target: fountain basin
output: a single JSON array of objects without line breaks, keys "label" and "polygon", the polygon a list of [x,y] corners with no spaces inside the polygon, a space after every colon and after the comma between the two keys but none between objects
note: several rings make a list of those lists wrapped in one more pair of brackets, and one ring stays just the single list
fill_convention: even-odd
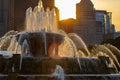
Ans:
[{"label": "fountain basin", "polygon": [[[100,57],[96,59],[97,58],[79,58],[81,67],[80,68],[76,58],[66,58],[68,57],[58,58],[54,59],[50,57],[43,57],[39,58],[31,57],[23,57],[22,60],[22,65],[21,70],[19,70],[20,58],[20,54],[14,54],[13,57],[8,59],[9,58],[3,58],[1,55],[0,60],[0,65],[4,65],[5,66],[0,66],[0,73],[4,73],[9,74],[7,73],[12,72],[12,68],[14,63],[14,71],[19,73],[22,74],[29,75],[33,75],[35,74],[40,75],[44,74],[47,75],[51,74],[55,71],[56,65],[60,65],[63,69],[65,74],[67,75],[72,74],[78,74],[76,75],[83,74],[115,74],[117,73],[115,69],[116,68],[110,67],[106,64],[106,61],[109,65],[109,59],[108,57],[100,56]],[[6,65],[10,64],[9,65],[9,66]]]},{"label": "fountain basin", "polygon": [[[54,72],[56,65],[60,65],[64,70],[65,74],[79,74],[77,75],[82,74],[106,74],[117,73],[115,69],[111,67],[107,66],[105,62],[106,62],[107,57],[101,57],[97,59],[91,58],[87,59],[89,58],[78,58],[80,59],[81,69],[80,68],[76,59],[77,58],[69,58],[66,57],[57,59],[47,58],[24,58],[23,61],[22,71],[24,71],[21,73],[28,74],[50,74]],[[30,65],[34,65],[30,67],[29,67]],[[38,62],[35,62],[36,61]]]},{"label": "fountain basin", "polygon": [[[49,52],[51,51],[48,51],[49,47],[53,44],[56,44],[55,48],[59,48],[58,47],[64,40],[64,36],[56,33],[42,32],[29,32],[25,33],[25,34],[21,39],[20,41],[22,42],[18,42],[21,46],[22,46],[22,45],[25,39],[26,40],[27,40],[29,46],[30,54],[31,52],[32,56],[37,57],[41,57],[50,56],[50,54],[53,54]],[[19,40],[20,34],[19,34],[15,37],[17,37],[17,41]],[[47,52],[47,56],[46,54]]]}]

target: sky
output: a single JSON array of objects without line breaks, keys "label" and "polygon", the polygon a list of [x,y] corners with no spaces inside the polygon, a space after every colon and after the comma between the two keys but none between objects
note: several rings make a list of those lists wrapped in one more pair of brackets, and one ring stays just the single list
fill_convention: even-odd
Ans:
[{"label": "sky", "polygon": [[[115,24],[117,32],[118,31],[120,31],[120,8],[119,10],[120,6],[120,0],[90,0],[93,2],[95,9],[100,10],[107,10],[108,12],[112,12],[112,23]],[[76,14],[75,16],[76,8],[75,10],[76,6],[76,3],[80,2],[80,0],[56,0],[55,3],[55,4],[60,10],[60,18],[61,20],[69,18],[75,18]]]}]

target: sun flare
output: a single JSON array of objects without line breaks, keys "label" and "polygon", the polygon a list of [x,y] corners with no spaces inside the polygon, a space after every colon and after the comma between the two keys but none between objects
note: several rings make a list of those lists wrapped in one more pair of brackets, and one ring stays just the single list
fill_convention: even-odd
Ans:
[{"label": "sun flare", "polygon": [[55,4],[57,8],[58,7],[60,11],[60,20],[61,20],[69,18],[75,18],[76,16],[76,3],[80,2],[80,0],[55,0]]}]

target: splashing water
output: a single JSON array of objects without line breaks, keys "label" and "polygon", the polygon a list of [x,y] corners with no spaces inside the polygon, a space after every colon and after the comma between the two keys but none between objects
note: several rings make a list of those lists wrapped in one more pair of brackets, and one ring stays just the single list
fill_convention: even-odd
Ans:
[{"label": "splashing water", "polygon": [[74,43],[72,40],[73,39],[70,39],[68,35],[63,31],[61,29],[61,31],[65,37],[64,40],[63,44],[59,47],[59,55],[62,57],[66,56],[69,57],[73,57],[77,58],[77,61],[80,69],[81,69],[80,60],[79,61],[79,56],[76,45]]},{"label": "splashing water", "polygon": [[16,54],[17,54],[19,50],[21,53],[22,56],[22,52],[20,51],[24,51],[22,50],[22,46],[19,45],[23,45],[24,40],[24,38],[25,40],[28,35],[28,33],[26,32],[23,32],[19,33],[20,35],[18,39],[18,41],[16,49]]},{"label": "splashing water", "polygon": [[86,56],[84,52],[80,50],[78,50],[78,54],[80,58],[86,58]]},{"label": "splashing water", "polygon": [[33,32],[34,31],[38,31],[53,32],[57,32],[58,31],[56,18],[55,9],[52,9],[51,12],[49,8],[48,7],[45,13],[45,11],[42,4],[42,1],[40,0],[38,4],[38,6],[36,6],[33,10],[33,12],[31,7],[29,7],[26,11],[26,30],[29,31]]},{"label": "splashing water", "polygon": [[120,55],[120,50],[114,46],[110,44],[103,44],[112,51],[112,53],[116,55],[116,57],[119,57]]},{"label": "splashing water", "polygon": [[60,80],[65,80],[64,71],[64,70],[60,65],[56,65],[56,69],[55,69],[54,73],[52,73],[51,77],[56,77]]},{"label": "splashing water", "polygon": [[9,32],[5,34],[1,39],[0,37],[0,50],[7,50],[7,49],[9,46],[11,42],[11,39],[14,38],[12,37],[18,33],[15,31],[9,31]]},{"label": "splashing water", "polygon": [[22,56],[25,56],[30,53],[29,50],[30,50],[29,47],[27,40],[25,39],[23,42],[21,50]]},{"label": "splashing water", "polygon": [[73,33],[69,33],[68,35],[72,40],[77,47],[77,48],[81,48],[85,49],[86,52],[85,53],[86,56],[90,56],[90,53],[85,43],[82,39],[83,38],[80,38],[77,34]]},{"label": "splashing water", "polygon": [[116,57],[109,48],[108,48],[104,45],[98,45],[97,47],[93,49],[91,53],[94,53],[93,57],[96,56],[94,55],[99,53],[97,52],[102,52],[106,55],[108,55],[120,68],[120,63],[118,61]]},{"label": "splashing water", "polygon": [[63,45],[62,43],[59,47],[59,56],[64,57],[64,56],[73,57],[77,56],[77,51],[76,47],[72,41],[69,37],[65,37],[64,40]]},{"label": "splashing water", "polygon": [[15,46],[17,42],[17,41],[15,36],[12,37],[14,38],[12,38],[9,46],[7,50],[8,51],[15,51]]},{"label": "splashing water", "polygon": [[45,53],[47,56],[47,47],[46,36],[46,32],[44,31],[42,31],[42,36],[43,34],[44,43]]},{"label": "splashing water", "polygon": [[[15,47],[12,47],[11,44],[12,44],[14,39],[13,40],[15,34],[16,36],[17,32],[18,31],[9,31],[9,32],[4,35],[4,36],[0,38],[0,51],[1,49],[0,54],[4,56],[12,57],[13,53],[15,53],[13,49],[15,49]],[[14,41],[14,43],[15,43],[15,42]]]}]

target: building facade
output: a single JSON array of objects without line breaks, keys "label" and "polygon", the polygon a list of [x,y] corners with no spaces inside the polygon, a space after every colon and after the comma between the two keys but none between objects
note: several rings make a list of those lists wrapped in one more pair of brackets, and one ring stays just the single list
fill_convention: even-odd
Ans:
[{"label": "building facade", "polygon": [[101,42],[102,39],[103,41],[103,35],[100,34],[102,34],[101,29],[101,23],[97,22],[96,19],[94,6],[92,2],[90,1],[92,0],[81,0],[81,2],[77,4],[76,5],[76,18],[75,27],[72,29],[74,29],[74,33],[78,34],[85,42],[87,45],[91,45],[96,44]]},{"label": "building facade", "polygon": [[106,23],[106,19],[105,19],[107,12],[103,10],[96,10],[96,21],[98,21],[102,23],[102,31],[105,35],[106,32],[105,29]]},{"label": "building facade", "polygon": [[96,10],[96,21],[100,21],[102,24],[102,31],[104,36],[104,40],[110,39],[114,38],[115,28],[115,27],[112,23],[112,13],[110,12],[108,12],[104,10]]},{"label": "building facade", "polygon": [[8,23],[7,25],[8,21],[7,23],[8,19],[8,16],[7,18],[8,12],[8,0],[0,0],[0,36],[4,35],[7,31],[7,29]]}]

